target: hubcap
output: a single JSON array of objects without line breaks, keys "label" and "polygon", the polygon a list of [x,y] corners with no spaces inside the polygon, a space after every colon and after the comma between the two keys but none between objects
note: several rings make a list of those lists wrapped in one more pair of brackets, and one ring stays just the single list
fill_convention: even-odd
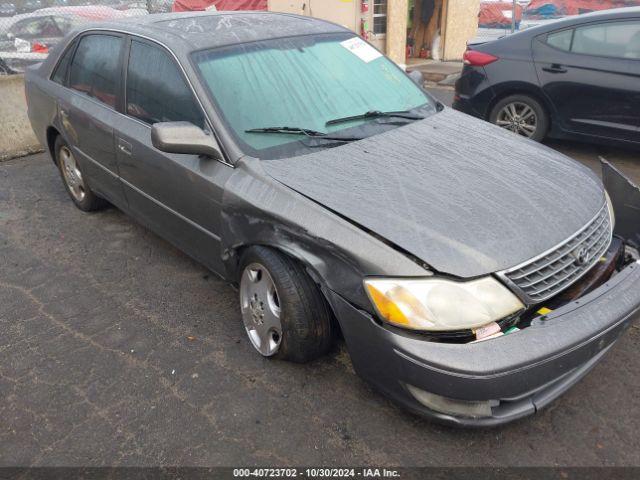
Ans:
[{"label": "hubcap", "polygon": [[85,196],[85,187],[82,176],[74,157],[68,147],[62,146],[59,152],[59,158],[64,179],[74,198],[79,201],[83,200]]},{"label": "hubcap", "polygon": [[241,309],[244,325],[251,342],[258,352],[264,356],[271,356],[278,352],[282,337],[282,327],[280,319],[281,311],[280,301],[274,281],[265,267],[256,262],[247,266],[243,272],[240,284],[240,293]]},{"label": "hubcap", "polygon": [[498,114],[496,124],[501,127],[525,137],[530,138],[534,135],[537,129],[538,119],[534,110],[527,104],[519,102],[512,102],[503,107]]}]

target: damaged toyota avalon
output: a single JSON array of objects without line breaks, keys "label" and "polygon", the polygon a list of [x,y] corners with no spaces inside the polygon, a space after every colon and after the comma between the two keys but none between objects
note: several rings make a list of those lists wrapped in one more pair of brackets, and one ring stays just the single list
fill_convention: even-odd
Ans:
[{"label": "damaged toyota avalon", "polygon": [[610,165],[603,162],[604,183],[589,169],[547,148],[442,106],[385,56],[343,27],[306,17],[268,13],[203,13],[157,15],[90,26],[72,33],[43,64],[26,72],[26,88],[30,118],[36,134],[51,154],[72,201],[84,212],[113,204],[238,287],[241,316],[250,342],[262,356],[307,363],[327,352],[338,332],[343,336],[357,374],[409,410],[446,423],[470,426],[497,425],[534,413],[571,387],[602,358],[638,315],[640,304],[640,191]]}]

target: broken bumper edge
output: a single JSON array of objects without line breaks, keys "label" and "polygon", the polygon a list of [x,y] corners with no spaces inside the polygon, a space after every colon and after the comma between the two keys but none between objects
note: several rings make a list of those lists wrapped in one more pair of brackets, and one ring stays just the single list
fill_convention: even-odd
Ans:
[{"label": "broken bumper edge", "polygon": [[[593,292],[547,315],[534,319],[531,326],[514,333],[478,343],[458,344],[432,342],[421,336],[382,325],[365,312],[355,307],[334,292],[329,292],[329,298],[341,326],[354,367],[357,373],[376,388],[407,409],[442,423],[470,427],[482,427],[499,425],[533,414],[560,396],[591,370],[613,345],[634,320],[640,316],[640,261],[636,261]],[[422,391],[437,397],[463,403],[485,402],[491,404],[490,414],[474,415],[444,413],[425,406],[411,391]]]}]

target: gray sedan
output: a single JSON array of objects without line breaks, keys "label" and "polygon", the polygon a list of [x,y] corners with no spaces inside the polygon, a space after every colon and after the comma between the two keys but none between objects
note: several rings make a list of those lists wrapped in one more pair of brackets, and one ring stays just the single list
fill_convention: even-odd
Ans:
[{"label": "gray sedan", "polygon": [[241,313],[249,340],[260,355],[305,363],[327,352],[339,332],[344,338],[356,371],[375,387],[410,410],[445,423],[475,426],[495,425],[531,414],[567,390],[598,362],[638,314],[640,306],[639,220],[640,192],[609,165],[603,166],[608,190],[590,170],[549,149],[444,107],[422,89],[419,78],[412,78],[363,40],[340,26],[306,17],[267,13],[200,13],[151,16],[84,28],[69,35],[40,67],[28,69],[25,81],[30,117],[35,133],[49,151],[72,201],[83,211],[96,211],[110,202],[238,287]]}]

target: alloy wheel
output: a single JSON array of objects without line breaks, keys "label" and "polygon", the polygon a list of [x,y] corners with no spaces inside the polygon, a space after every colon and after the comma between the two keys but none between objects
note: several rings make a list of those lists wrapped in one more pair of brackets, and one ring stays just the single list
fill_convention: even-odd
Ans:
[{"label": "alloy wheel", "polygon": [[513,102],[504,106],[499,112],[496,119],[496,125],[525,137],[530,138],[536,133],[538,126],[538,117],[534,109],[528,104],[520,102]]},{"label": "alloy wheel", "polygon": [[258,263],[252,263],[244,269],[240,283],[240,295],[241,309],[244,325],[251,342],[258,352],[264,356],[271,356],[276,354],[280,346],[282,338],[281,310],[280,299],[274,282],[268,270],[262,265]]},{"label": "alloy wheel", "polygon": [[71,193],[76,200],[80,202],[85,198],[85,187],[81,172],[73,155],[67,146],[62,146],[59,151],[59,159],[61,166],[63,177]]}]

